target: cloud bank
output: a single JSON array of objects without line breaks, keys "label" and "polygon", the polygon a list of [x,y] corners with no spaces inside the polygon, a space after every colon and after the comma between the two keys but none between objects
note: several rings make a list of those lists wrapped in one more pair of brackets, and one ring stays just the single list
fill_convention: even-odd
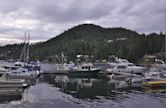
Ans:
[{"label": "cloud bank", "polygon": [[24,33],[26,32],[31,34],[31,41],[34,42],[39,41],[43,41],[53,37],[59,34],[65,30],[76,25],[84,23],[92,23],[100,25],[104,27],[123,27],[134,30],[141,33],[160,32],[160,31],[165,32],[166,30],[166,0],[157,0],[159,1],[153,0],[46,0],[1,0],[0,5],[0,45],[4,45],[10,43],[15,43],[23,41]]}]

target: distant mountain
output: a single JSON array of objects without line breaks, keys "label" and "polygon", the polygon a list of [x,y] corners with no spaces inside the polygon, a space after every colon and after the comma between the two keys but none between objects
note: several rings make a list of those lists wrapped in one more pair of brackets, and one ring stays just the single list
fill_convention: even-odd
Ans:
[{"label": "distant mountain", "polygon": [[[105,28],[92,24],[81,24],[63,32],[63,33],[45,42],[35,44],[30,46],[30,57],[34,59],[38,59],[42,60],[48,58],[46,59],[50,59],[56,57],[56,55],[60,55],[63,52],[68,58],[68,60],[73,60],[77,57],[75,56],[80,54],[87,55],[93,55],[95,60],[96,59],[107,59],[109,55],[115,55],[124,58],[129,59],[129,60],[134,62],[145,55],[146,54],[153,54],[164,51],[164,36],[162,33],[160,34],[153,33],[148,35],[142,34],[138,34],[137,32],[125,29],[126,28]],[[8,45],[4,47],[1,47],[0,50],[1,57],[3,57],[4,52],[10,51],[10,55],[9,56],[13,58],[18,58],[21,52],[21,47],[24,47],[20,44],[16,44],[14,45]]]}]

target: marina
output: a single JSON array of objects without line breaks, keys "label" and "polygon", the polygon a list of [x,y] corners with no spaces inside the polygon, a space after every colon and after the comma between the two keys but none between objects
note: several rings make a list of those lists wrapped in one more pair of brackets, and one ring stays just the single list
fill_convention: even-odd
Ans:
[{"label": "marina", "polygon": [[[166,84],[166,81],[146,82],[147,86],[144,82],[145,78],[136,76],[132,76],[121,78],[110,78],[110,74],[106,75],[103,72],[103,76],[101,73],[95,76],[88,75],[83,77],[82,74],[75,76],[71,76],[67,74],[63,74],[53,73],[45,73],[36,78],[36,82],[28,87],[21,89],[12,89],[4,86],[0,91],[0,108],[4,106],[4,105],[8,108],[13,107],[11,108],[25,107],[34,108],[38,107],[45,108],[46,106],[50,108],[54,108],[56,106],[59,108],[78,108],[76,107],[85,108],[93,107],[96,108],[106,108],[110,106],[110,105],[114,108],[121,108],[119,107],[127,108],[131,108],[135,106],[135,103],[144,108],[146,108],[147,104],[151,103],[151,107],[154,108],[161,105],[161,108],[165,107],[166,100],[165,99],[166,95],[164,94],[166,91],[166,86],[156,86],[154,87],[149,85]],[[54,64],[41,64],[41,69],[46,69],[48,72],[55,69]],[[129,100],[133,103],[128,103]],[[127,79],[131,77],[133,79]]]},{"label": "marina", "polygon": [[152,0],[137,1],[127,0],[48,0],[1,0],[0,5],[0,108],[166,108],[166,5],[166,0]]}]

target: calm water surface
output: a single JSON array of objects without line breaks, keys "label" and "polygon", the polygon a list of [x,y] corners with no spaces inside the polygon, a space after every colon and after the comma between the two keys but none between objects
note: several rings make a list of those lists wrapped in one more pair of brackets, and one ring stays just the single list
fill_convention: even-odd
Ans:
[{"label": "calm water surface", "polygon": [[[134,87],[126,84],[126,82],[122,81],[113,81],[109,79],[100,77],[74,77],[63,75],[47,75],[49,74],[41,76],[38,80],[37,78],[36,84],[31,86],[24,91],[22,95],[22,97],[9,97],[4,99],[0,96],[0,108],[166,108],[166,89],[162,88],[153,89],[138,87],[140,86]],[[45,65],[48,71],[49,69],[54,67],[51,65]]]}]

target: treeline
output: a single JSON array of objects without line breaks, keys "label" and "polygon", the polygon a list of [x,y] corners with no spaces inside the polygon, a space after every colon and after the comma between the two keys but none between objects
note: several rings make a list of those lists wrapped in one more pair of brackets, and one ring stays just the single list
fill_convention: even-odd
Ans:
[{"label": "treeline", "polygon": [[[164,34],[162,33],[159,34],[155,33],[147,34],[149,35],[143,34],[138,34],[137,32],[125,29],[126,28],[104,28],[96,25],[90,24],[83,24],[72,28],[53,38],[45,42],[39,43],[34,44],[30,46],[30,58],[33,59],[37,59],[41,60],[53,58],[55,55],[59,55],[63,52],[65,56],[67,56],[67,60],[72,60],[76,59],[76,55],[81,55],[79,54],[94,56],[94,60],[107,59],[109,55],[115,55],[122,58],[125,58],[133,62],[135,62],[146,54],[154,54],[159,53],[164,51]],[[21,51],[22,47],[23,49],[23,44],[17,44],[13,45],[8,45],[0,48],[1,59],[3,56],[4,52],[9,53],[10,58],[11,58],[15,59],[20,57]]]}]

